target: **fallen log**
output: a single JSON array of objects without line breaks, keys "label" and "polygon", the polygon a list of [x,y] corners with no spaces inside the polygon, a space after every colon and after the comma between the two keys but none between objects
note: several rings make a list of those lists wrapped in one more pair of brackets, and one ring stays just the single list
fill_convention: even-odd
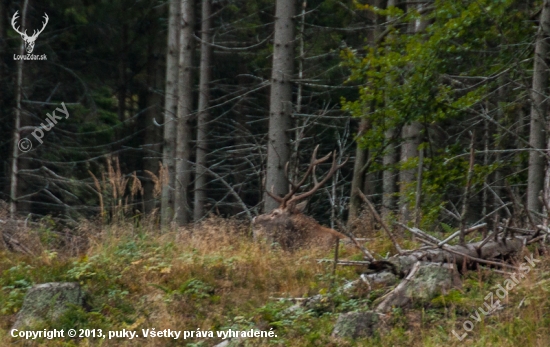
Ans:
[{"label": "fallen log", "polygon": [[440,263],[463,264],[470,268],[479,263],[509,268],[515,270],[515,267],[504,262],[499,262],[495,260],[501,260],[506,261],[515,255],[520,253],[524,244],[524,240],[517,238],[511,239],[503,239],[496,241],[488,241],[481,247],[482,242],[471,243],[464,245],[444,245],[440,249],[435,244],[433,248],[412,251],[402,255],[397,255],[383,261],[392,263],[395,267],[398,275],[402,277],[409,273],[413,265],[418,261]]}]

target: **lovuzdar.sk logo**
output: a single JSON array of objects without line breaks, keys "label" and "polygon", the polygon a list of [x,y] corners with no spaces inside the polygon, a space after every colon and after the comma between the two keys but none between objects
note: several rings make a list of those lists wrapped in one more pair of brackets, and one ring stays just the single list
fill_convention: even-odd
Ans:
[{"label": "lovuzdar.sk logo", "polygon": [[23,32],[19,30],[20,26],[16,26],[18,17],[18,10],[13,16],[11,23],[14,30],[21,36],[24,41],[27,54],[23,55],[18,55],[14,54],[14,60],[47,60],[46,54],[38,55],[32,54],[33,50],[34,50],[35,42],[38,37],[44,30],[49,20],[49,18],[45,12],[43,17],[45,21],[43,23],[42,29],[38,30],[34,30],[31,36],[27,35],[27,31],[26,28]]}]

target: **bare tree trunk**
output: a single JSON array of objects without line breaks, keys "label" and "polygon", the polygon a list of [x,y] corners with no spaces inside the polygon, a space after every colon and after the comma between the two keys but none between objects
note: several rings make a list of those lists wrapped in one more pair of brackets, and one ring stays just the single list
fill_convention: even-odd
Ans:
[{"label": "bare tree trunk", "polygon": [[[273,190],[275,194],[283,195],[289,190],[284,173],[284,168],[290,157],[290,140],[289,132],[291,128],[292,96],[292,89],[291,80],[294,68],[294,53],[295,27],[294,18],[296,11],[296,0],[276,0],[275,26],[270,103],[269,126],[268,136],[267,153],[266,190]],[[264,210],[269,211],[278,206],[277,202],[265,194],[264,197],[265,201]]]},{"label": "bare tree trunk", "polygon": [[[489,153],[490,147],[491,131],[489,121],[484,117],[483,123],[484,131],[483,136],[484,150],[483,163],[484,167],[488,167],[490,159]],[[490,205],[489,198],[489,193],[488,189],[483,189],[482,194],[482,208],[481,215],[486,216],[489,212]],[[489,184],[489,177],[487,174],[484,178],[484,186]],[[489,100],[486,100],[486,109],[489,110],[491,106]],[[491,222],[484,219],[484,222]],[[497,111],[497,118],[498,116],[498,109]]]},{"label": "bare tree trunk", "polygon": [[[13,220],[17,211],[17,200],[18,178],[18,160],[20,152],[19,145],[20,140],[21,114],[22,89],[23,87],[23,59],[17,61],[16,66],[17,72],[15,88],[16,106],[14,112],[14,126],[12,159],[10,183],[10,216]],[[24,0],[21,12],[21,27],[26,28],[26,19],[28,3],[28,0]],[[21,40],[19,51],[19,55],[23,55],[25,52],[25,45],[23,40]]]},{"label": "bare tree trunk", "polygon": [[[366,164],[368,156],[368,150],[357,145],[356,150],[351,187],[350,205],[349,209],[348,226],[352,226],[355,221],[359,215],[361,203],[361,200],[358,194],[357,190],[363,188],[365,176],[364,172],[362,169],[365,164]],[[368,120],[366,118],[362,118],[359,128],[360,130],[368,124]]]},{"label": "bare tree trunk", "polygon": [[[163,65],[160,61],[162,54],[162,49],[155,34],[151,36],[149,43],[150,53],[148,57],[147,68],[148,89],[146,93],[146,104],[147,110],[145,114],[144,158],[143,165],[144,169],[154,173],[159,169],[158,162],[158,158],[161,148],[160,143],[161,139],[160,128],[154,124],[155,118],[161,113],[162,107],[162,95],[158,92],[162,87],[163,77],[163,73],[162,69]],[[156,206],[156,198],[154,194],[154,183],[149,176],[143,183],[144,193],[143,199],[144,201],[144,213],[150,213]],[[151,30],[156,34],[160,31],[158,22],[156,22]],[[155,10],[156,18],[160,18],[162,7],[159,7]]]},{"label": "bare tree trunk", "polygon": [[188,191],[189,185],[191,181],[191,166],[189,162],[191,154],[191,148],[190,143],[192,136],[192,126],[191,122],[193,107],[193,98],[192,89],[193,85],[192,60],[194,49],[194,0],[182,0],[181,5],[181,22],[179,66],[179,79],[177,119],[176,159],[175,206],[176,220],[179,226],[189,223],[190,219],[190,209],[188,203],[189,196]]},{"label": "bare tree trunk", "polygon": [[[368,149],[356,146],[355,158],[353,175],[351,185],[350,205],[349,210],[348,226],[351,226],[355,219],[359,216],[360,208],[362,200],[357,193],[357,189],[363,189],[364,191],[365,186],[371,186],[367,183],[369,176],[363,169],[367,162],[369,155]],[[372,12],[371,17],[372,22],[374,25],[374,29],[368,31],[367,36],[368,40],[371,47],[375,47],[377,39],[382,32],[381,27],[382,18]],[[358,137],[368,128],[369,122],[367,118],[362,118],[359,126]],[[383,8],[385,0],[370,0],[368,3],[379,8]]]},{"label": "bare tree trunk", "polygon": [[[547,96],[549,72],[548,74],[547,57],[549,50],[550,22],[550,0],[544,0],[540,20],[539,29],[537,35],[535,50],[531,97],[530,134],[530,145],[536,149],[544,149],[546,144],[545,133],[545,116],[548,109]],[[529,158],[528,185],[527,192],[527,207],[529,210],[540,211],[542,206],[539,200],[539,194],[543,188],[544,176],[544,169],[545,161],[542,155],[537,151],[531,151]]]},{"label": "bare tree trunk", "polygon": [[[302,111],[304,70],[305,52],[304,40],[305,30],[305,20],[307,4],[307,0],[303,0],[302,3],[302,8],[300,16],[300,27],[298,37],[299,46],[298,65],[298,88],[296,97],[295,112],[298,116]],[[289,166],[288,179],[292,181],[294,178],[299,176],[299,148],[302,141],[307,122],[307,119],[302,121],[299,116],[294,126],[295,129],[294,134],[294,143],[291,150],[291,157]]]},{"label": "bare tree trunk", "polygon": [[[419,155],[418,148],[420,141],[420,137],[421,125],[417,122],[413,122],[410,124],[406,124],[402,130],[402,135],[403,143],[401,147],[401,162],[403,163]],[[403,223],[406,223],[411,220],[410,211],[410,205],[406,195],[406,191],[410,184],[414,182],[415,178],[415,169],[409,169],[407,170],[401,170],[399,175],[400,187],[400,217]],[[424,30],[428,24],[427,20],[418,19],[409,23],[409,33],[413,35]],[[424,5],[412,0],[407,6],[413,9],[421,10]]]},{"label": "bare tree trunk", "polygon": [[[504,108],[500,102],[505,100],[507,94],[506,81],[505,82],[506,76],[503,75],[499,77],[498,100],[497,103],[497,111],[496,115],[497,117],[496,121],[501,123],[504,119]],[[502,186],[504,186],[504,175],[503,170],[500,168],[495,171],[494,178],[494,182],[495,186],[493,188],[496,196],[493,196],[493,203],[492,201],[493,208],[497,208],[501,202],[496,198],[502,196]],[[502,131],[501,127],[496,127],[496,137],[498,140],[494,146],[496,150],[500,150],[502,147],[501,143],[502,139]],[[500,164],[502,155],[499,151],[496,154],[495,162]]]},{"label": "bare tree trunk", "polygon": [[424,156],[424,148],[419,151],[419,161],[417,169],[416,184],[415,210],[415,214],[414,225],[417,229],[420,225],[421,213],[422,189],[423,168]]},{"label": "bare tree trunk", "polygon": [[383,192],[382,199],[382,207],[381,212],[384,219],[395,209],[395,194],[397,190],[397,176],[395,172],[394,166],[396,163],[396,149],[394,139],[395,129],[388,129],[385,133],[385,140],[388,144],[386,147],[386,151],[383,157],[383,164],[385,168],[383,174],[383,181],[382,188]]},{"label": "bare tree trunk", "polygon": [[[0,51],[4,51],[6,43],[6,21],[7,15],[5,11],[6,7],[4,1],[0,1]],[[7,76],[4,76],[4,63],[3,63],[1,64],[0,65],[0,81],[1,81]]]},{"label": "bare tree trunk", "polygon": [[202,0],[201,46],[200,76],[199,89],[198,115],[197,134],[196,166],[194,214],[194,222],[200,220],[205,214],[207,172],[206,168],[207,164],[208,124],[210,115],[208,109],[210,105],[210,90],[212,53],[212,49],[210,45],[211,39],[211,35],[210,31],[212,19],[211,18],[211,0]]},{"label": "bare tree trunk", "polygon": [[168,46],[166,65],[165,107],[164,124],[163,166],[167,176],[163,178],[163,185],[161,203],[161,222],[163,226],[167,226],[173,219],[174,207],[175,169],[176,116],[177,112],[178,84],[177,85],[178,67],[180,12],[180,2],[177,0],[171,0],[169,7]]},{"label": "bare tree trunk", "polygon": [[[402,163],[406,162],[412,158],[419,156],[418,147],[420,143],[420,133],[421,127],[419,123],[415,122],[411,124],[405,125],[402,130],[402,136],[403,142],[401,148],[400,160]],[[403,224],[411,220],[409,202],[407,198],[407,191],[409,187],[415,180],[415,169],[403,169],[399,171],[400,193],[400,217]]]},{"label": "bare tree trunk", "polygon": [[[394,140],[396,130],[392,128],[387,130],[384,135],[385,137],[386,149],[383,158],[383,164],[385,168],[383,172],[382,195],[382,206],[381,213],[383,219],[386,219],[391,212],[395,210],[395,197],[394,195],[397,190],[397,177],[394,170],[394,166],[396,162],[396,148]],[[398,2],[397,0],[387,0],[387,6],[390,7],[396,6]],[[390,16],[388,16],[388,21],[394,19]]]},{"label": "bare tree trunk", "polygon": [[118,59],[119,78],[118,107],[118,116],[120,122],[124,122],[126,118],[127,102],[127,87],[128,79],[127,74],[128,50],[128,25],[123,23],[121,37],[122,45]]}]

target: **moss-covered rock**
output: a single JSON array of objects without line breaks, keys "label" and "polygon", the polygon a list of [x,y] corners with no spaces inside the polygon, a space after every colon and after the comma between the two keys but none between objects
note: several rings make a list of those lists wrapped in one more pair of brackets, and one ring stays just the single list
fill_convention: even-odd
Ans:
[{"label": "moss-covered rock", "polygon": [[68,309],[70,305],[83,305],[83,296],[80,285],[74,282],[52,282],[36,285],[29,289],[26,295],[21,309],[18,314],[12,329],[20,329],[26,327],[31,327],[41,322],[48,321],[53,321],[59,318]]},{"label": "moss-covered rock", "polygon": [[367,311],[363,312],[349,312],[340,315],[335,325],[332,335],[334,337],[342,337],[356,339],[356,338],[372,336],[376,329],[379,322],[378,314],[372,311]]}]

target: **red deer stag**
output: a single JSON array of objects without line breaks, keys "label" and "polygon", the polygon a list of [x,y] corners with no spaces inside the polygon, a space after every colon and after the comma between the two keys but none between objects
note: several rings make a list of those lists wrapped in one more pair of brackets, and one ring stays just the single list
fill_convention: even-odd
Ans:
[{"label": "red deer stag", "polygon": [[[345,238],[346,236],[330,228],[324,227],[312,218],[303,214],[307,201],[298,202],[311,196],[331,178],[337,170],[341,168],[347,161],[347,159],[340,165],[336,165],[336,153],[332,152],[320,159],[316,159],[319,145],[314,150],[312,157],[311,162],[304,176],[299,183],[295,184],[289,181],[291,188],[289,192],[283,197],[277,196],[272,192],[266,191],[269,196],[281,204],[280,206],[269,213],[263,214],[254,218],[253,223],[253,234],[255,240],[264,240],[270,243],[278,243],[283,249],[290,250],[306,246],[326,246],[327,248],[335,244],[335,240]],[[315,176],[315,172],[317,165],[325,162],[329,159],[332,154],[332,165],[329,171],[323,179],[319,182]],[[313,188],[306,192],[300,194],[296,194],[298,190],[305,182],[310,175],[312,175],[314,184]],[[285,169],[285,173],[288,173],[288,163]]]}]

